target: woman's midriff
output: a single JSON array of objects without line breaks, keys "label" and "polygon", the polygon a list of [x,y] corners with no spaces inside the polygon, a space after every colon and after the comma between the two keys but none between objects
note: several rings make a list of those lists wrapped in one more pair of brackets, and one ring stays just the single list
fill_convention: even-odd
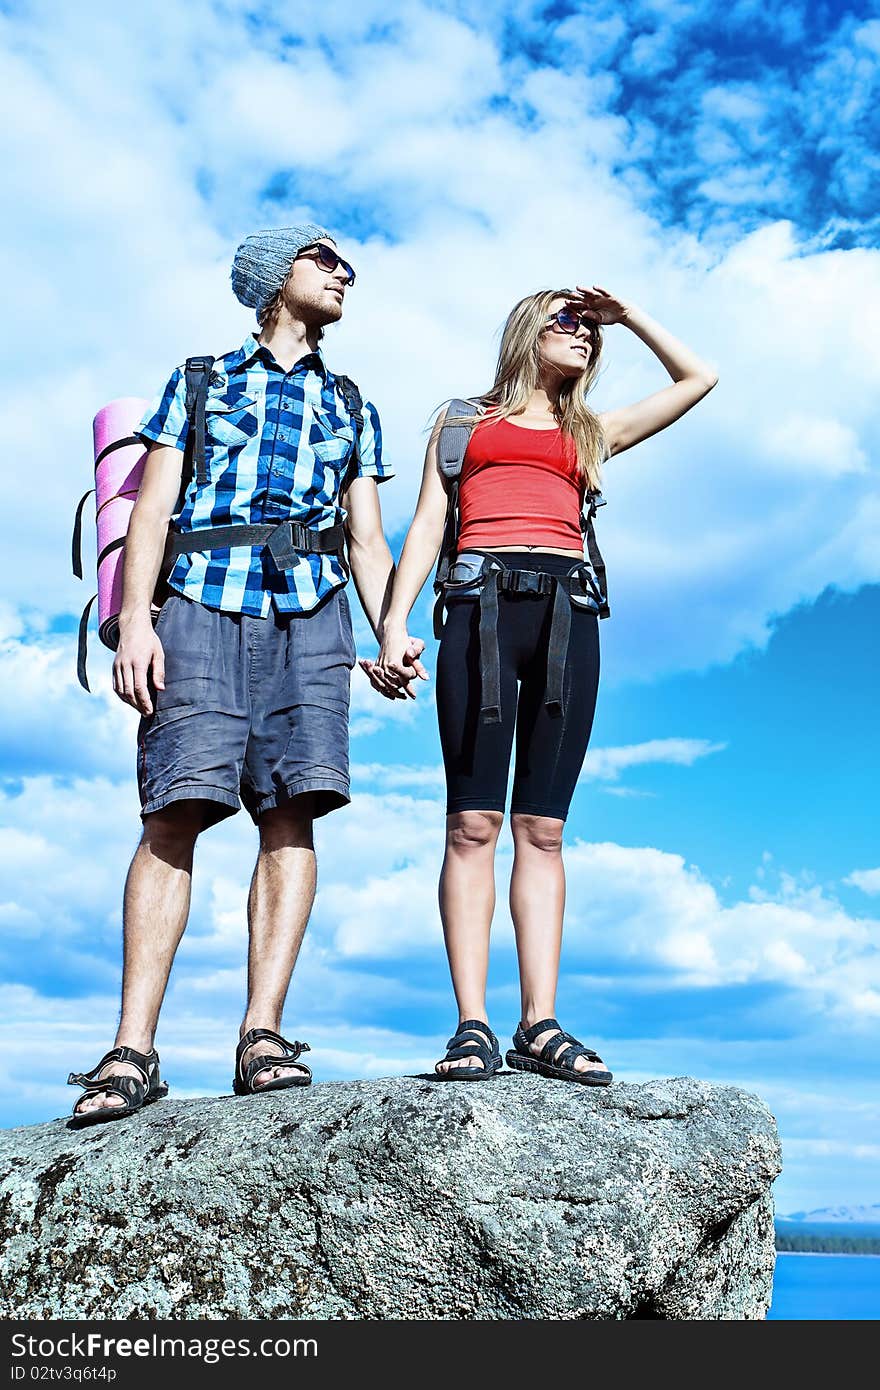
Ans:
[{"label": "woman's midriff", "polygon": [[475,545],[464,547],[459,544],[459,553],[466,549],[491,549],[498,552],[504,552],[539,551],[543,553],[557,554],[574,558],[584,558],[583,547],[576,549],[567,549],[552,547],[544,544],[534,545],[521,542],[516,544],[504,545]]}]

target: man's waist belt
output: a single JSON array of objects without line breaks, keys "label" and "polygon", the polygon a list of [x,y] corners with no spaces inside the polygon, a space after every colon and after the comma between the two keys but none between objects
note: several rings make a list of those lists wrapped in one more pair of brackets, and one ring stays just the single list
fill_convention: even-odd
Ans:
[{"label": "man's waist belt", "polygon": [[279,570],[292,569],[301,553],[335,553],[344,556],[344,528],[341,523],[319,530],[295,521],[286,520],[280,523],[240,524],[201,528],[186,532],[169,531],[164,554],[164,564],[169,566],[182,554],[238,546],[261,546],[266,548]]},{"label": "man's waist belt", "polygon": [[464,563],[454,562],[447,580],[443,582],[435,611],[435,623],[445,598],[471,596],[478,599],[480,607],[479,634],[479,663],[481,686],[480,720],[487,723],[500,722],[500,658],[497,633],[499,592],[552,597],[552,618],[548,641],[545,704],[551,716],[561,717],[564,712],[564,678],[571,627],[572,606],[591,612],[599,617],[608,615],[608,604],[592,567],[588,561],[579,562],[565,575],[504,567],[495,557],[475,555]]}]

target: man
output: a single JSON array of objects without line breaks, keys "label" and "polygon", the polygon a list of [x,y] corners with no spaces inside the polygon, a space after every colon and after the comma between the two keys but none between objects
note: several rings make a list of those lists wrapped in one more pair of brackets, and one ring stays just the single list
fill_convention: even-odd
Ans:
[{"label": "man", "polygon": [[[151,603],[179,490],[188,431],[185,372],[178,367],[136,431],[150,448],[126,540],[119,644],[112,673],[116,694],[139,710],[138,775],[143,833],[125,884],[122,1010],[115,1045],[92,1072],[69,1078],[86,1089],[73,1110],[77,1125],[118,1118],[167,1093],[153,1042],[169,972],[188,917],[194,845],[200,832],[239,810],[239,794],[259,830],[259,851],[248,898],[249,946],[248,998],[237,1050],[234,1087],[239,1094],[310,1083],[311,1073],[297,1058],[308,1045],[288,1042],[280,1033],[283,1004],[316,892],[313,819],[349,802],[348,725],[350,672],[356,657],[347,595],[345,557],[334,541],[343,522],[350,566],[362,605],[379,642],[395,569],[382,527],[377,484],[392,475],[383,461],[378,413],[367,401],[360,431],[318,349],[326,325],[339,320],[354,273],[325,229],[310,224],[258,232],[241,243],[232,266],[232,287],[239,301],[255,309],[260,331],[215,362],[205,398],[203,477],[194,474],[175,528],[185,536],[208,527],[276,523],[289,548],[228,544],[179,552],[168,579],[170,593],[153,627]],[[425,643],[412,639],[413,676],[426,674],[417,659]],[[390,699],[413,694],[405,684],[384,690]],[[287,519],[302,524],[294,536]]]}]

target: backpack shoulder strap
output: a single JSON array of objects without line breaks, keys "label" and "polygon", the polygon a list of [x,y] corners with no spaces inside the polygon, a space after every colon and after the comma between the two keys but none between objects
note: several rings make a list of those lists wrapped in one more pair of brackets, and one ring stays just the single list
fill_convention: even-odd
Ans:
[{"label": "backpack shoulder strap", "polygon": [[211,356],[188,357],[185,366],[186,396],[185,411],[190,426],[183,461],[181,487],[175,512],[179,513],[183,505],[191,478],[195,472],[198,487],[207,484],[205,461],[205,401],[215,358]]},{"label": "backpack shoulder strap", "polygon": [[357,385],[350,377],[343,375],[334,375],[334,382],[335,390],[342,400],[346,410],[354,422],[358,436],[362,431],[364,422],[363,415],[363,401],[361,393]]},{"label": "backpack shoulder strap", "polygon": [[[437,461],[444,478],[448,480],[446,516],[434,583],[436,598],[433,621],[434,635],[439,638],[442,628],[444,593],[443,586],[447,579],[457,549],[459,526],[459,510],[458,505],[459,481],[468,444],[474,425],[442,423],[437,444]],[[469,416],[475,414],[475,402],[455,397],[447,407],[446,417]]]},{"label": "backpack shoulder strap", "polygon": [[360,437],[364,427],[363,400],[360,390],[354,381],[348,376],[334,374],[334,387],[354,425],[354,442],[345,472],[339,490],[340,494],[344,492],[356,474],[360,459]]},{"label": "backpack shoulder strap", "polygon": [[[438,463],[444,478],[455,479],[460,476],[468,443],[473,429],[473,425],[443,423],[438,437],[437,450]],[[456,398],[451,401],[447,411],[447,417],[466,416],[475,414],[474,402],[460,398]]]}]

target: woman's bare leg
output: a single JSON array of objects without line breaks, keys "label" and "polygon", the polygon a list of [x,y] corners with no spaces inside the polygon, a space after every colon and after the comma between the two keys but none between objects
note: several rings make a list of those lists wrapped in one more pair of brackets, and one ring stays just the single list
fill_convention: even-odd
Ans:
[{"label": "woman's bare leg", "polygon": [[[520,973],[522,1006],[521,1021],[526,1028],[543,1019],[555,1017],[566,888],[562,854],[563,820],[513,812],[511,822],[515,851],[510,887],[510,907],[515,930]],[[531,1051],[538,1056],[554,1030],[545,1030],[531,1044]],[[604,1066],[578,1056],[575,1061],[576,1070],[605,1070]],[[561,1040],[557,1053],[569,1045]]]},{"label": "woman's bare leg", "polygon": [[[494,858],[497,841],[503,821],[503,812],[469,810],[447,815],[446,848],[439,886],[439,903],[450,970],[459,1012],[459,1021],[475,1018],[488,1023],[485,1000],[491,924],[495,906]],[[484,1067],[478,1057],[474,1062],[462,1058],[446,1063],[438,1063],[437,1070],[443,1072],[459,1067]]]}]

